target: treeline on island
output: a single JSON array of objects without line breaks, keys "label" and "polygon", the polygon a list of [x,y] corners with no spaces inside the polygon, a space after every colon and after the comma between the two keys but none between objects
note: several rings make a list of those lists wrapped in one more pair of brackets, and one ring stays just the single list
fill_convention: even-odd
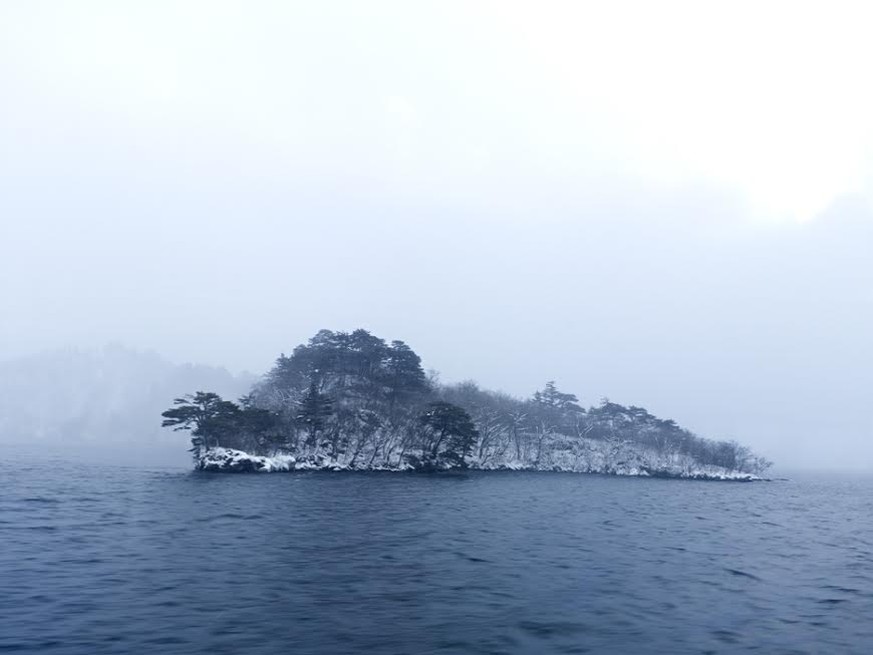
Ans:
[{"label": "treeline on island", "polygon": [[386,341],[360,329],[349,333],[323,330],[288,355],[281,355],[271,370],[237,403],[203,391],[177,399],[173,407],[163,412],[163,426],[190,432],[196,467],[208,470],[443,470],[460,468],[568,471],[673,477],[748,478],[763,473],[771,464],[736,442],[706,440],[677,425],[673,420],[657,418],[641,407],[625,406],[605,400],[595,407],[583,408],[573,394],[563,392],[551,381],[527,399],[479,388],[475,383],[443,384],[425,374],[419,356],[403,341]]}]

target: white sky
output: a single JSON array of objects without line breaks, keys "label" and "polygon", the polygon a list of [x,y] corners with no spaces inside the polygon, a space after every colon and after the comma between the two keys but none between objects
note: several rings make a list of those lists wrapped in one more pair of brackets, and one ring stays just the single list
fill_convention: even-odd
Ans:
[{"label": "white sky", "polygon": [[[120,340],[186,359],[259,370],[319,328],[367,327],[389,338],[405,338],[450,379],[468,377],[521,394],[553,376],[591,403],[604,395],[669,415],[709,436],[736,437],[792,465],[873,465],[872,422],[860,408],[871,401],[871,201],[873,194],[873,87],[870,83],[873,13],[863,2],[238,2],[117,2],[6,0],[0,14],[0,358],[62,344]],[[839,422],[820,403],[846,404]]]}]

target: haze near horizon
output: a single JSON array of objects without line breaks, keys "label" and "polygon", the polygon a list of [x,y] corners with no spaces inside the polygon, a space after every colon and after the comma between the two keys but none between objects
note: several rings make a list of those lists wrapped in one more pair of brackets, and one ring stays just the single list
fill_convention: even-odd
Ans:
[{"label": "haze near horizon", "polygon": [[483,386],[526,396],[552,378],[588,406],[603,397],[646,407],[707,437],[737,439],[786,468],[873,468],[871,329],[873,325],[872,95],[865,70],[873,52],[866,30],[870,17],[863,3],[696,3],[442,2],[438,3],[12,2],[0,6],[0,143],[0,360],[68,346],[91,348],[118,341],[174,360],[260,372],[320,329],[367,329],[387,339],[404,339],[447,381],[473,378]]}]

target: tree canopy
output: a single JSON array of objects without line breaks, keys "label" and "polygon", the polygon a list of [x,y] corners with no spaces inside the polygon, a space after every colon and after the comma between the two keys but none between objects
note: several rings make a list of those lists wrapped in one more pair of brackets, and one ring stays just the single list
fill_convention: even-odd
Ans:
[{"label": "tree canopy", "polygon": [[640,406],[626,406],[606,400],[585,410],[576,395],[560,389],[555,381],[550,381],[526,399],[480,389],[475,383],[439,384],[425,375],[419,355],[402,340],[387,341],[361,329],[350,332],[321,330],[305,344],[295,347],[289,357],[283,354],[250,393],[236,403],[203,391],[174,400],[174,406],[163,413],[163,426],[190,432],[195,457],[205,449],[221,446],[262,454],[280,451],[311,462],[333,462],[341,466],[438,469],[476,467],[550,468],[607,472],[628,469],[710,466],[752,473],[764,470],[770,464],[736,442],[704,440],[678,425],[674,420],[656,417]]}]

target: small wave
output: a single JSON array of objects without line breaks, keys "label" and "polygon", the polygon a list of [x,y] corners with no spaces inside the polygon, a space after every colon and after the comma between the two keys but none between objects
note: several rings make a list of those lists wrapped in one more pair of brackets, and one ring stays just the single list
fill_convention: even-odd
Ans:
[{"label": "small wave", "polygon": [[735,644],[739,642],[740,635],[732,631],[728,630],[716,630],[711,633],[717,640],[727,644]]},{"label": "small wave", "polygon": [[486,563],[490,562],[488,560],[472,556],[464,556],[468,561],[476,563]]},{"label": "small wave", "polygon": [[221,520],[257,520],[264,519],[265,515],[260,514],[223,513],[218,515],[203,517],[196,519],[196,522],[205,523]]},{"label": "small wave", "polygon": [[862,592],[858,589],[833,585],[825,585],[824,589],[841,593],[856,595],[860,594]]},{"label": "small wave", "polygon": [[761,581],[760,578],[750,573],[741,570],[729,568],[725,568],[724,570],[734,576],[743,577],[751,579],[757,581]]}]

